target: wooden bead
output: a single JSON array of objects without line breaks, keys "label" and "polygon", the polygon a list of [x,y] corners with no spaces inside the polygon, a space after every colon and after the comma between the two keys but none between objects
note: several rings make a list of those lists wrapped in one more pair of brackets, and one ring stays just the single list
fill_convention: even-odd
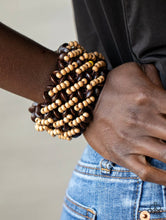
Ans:
[{"label": "wooden bead", "polygon": [[88,102],[85,100],[84,99],[83,104],[85,107],[88,106]]},{"label": "wooden bead", "polygon": [[63,126],[64,125],[64,121],[62,120],[59,121],[60,126]]},{"label": "wooden bead", "polygon": [[45,125],[49,125],[49,124],[48,120],[45,120]]},{"label": "wooden bead", "polygon": [[93,96],[91,96],[90,99],[93,103],[95,101],[95,97]]},{"label": "wooden bead", "polygon": [[88,118],[89,117],[89,113],[85,112],[83,114],[84,117]]},{"label": "wooden bead", "polygon": [[67,132],[68,136],[72,136],[71,131],[69,131]]},{"label": "wooden bead", "polygon": [[53,123],[54,122],[52,118],[48,118],[48,122],[51,123]]},{"label": "wooden bead", "polygon": [[68,108],[70,108],[71,107],[69,103],[67,103],[69,102],[65,103],[65,107]]},{"label": "wooden bead", "polygon": [[[80,66],[80,70],[83,72],[86,70],[84,66]],[[78,74],[79,74],[79,73],[78,72]]]},{"label": "wooden bead", "polygon": [[75,46],[74,45],[74,42],[72,41],[71,41],[67,44],[71,47]]},{"label": "wooden bead", "polygon": [[88,98],[85,100],[89,103],[87,104],[91,104],[91,102],[90,98]]},{"label": "wooden bead", "polygon": [[70,56],[65,56],[64,59],[67,63],[68,62],[70,58],[68,57]]},{"label": "wooden bead", "polygon": [[71,100],[70,99],[68,103],[71,105],[69,106],[72,106],[74,105],[74,102]]},{"label": "wooden bead", "polygon": [[82,72],[82,70],[78,68],[77,70],[76,68],[76,73],[79,74],[83,73]]},{"label": "wooden bead", "polygon": [[66,87],[65,83],[63,81],[60,85],[62,89],[65,89]]},{"label": "wooden bead", "polygon": [[72,71],[74,70],[74,66],[70,64],[69,66],[68,64],[68,68],[71,70],[69,71]]},{"label": "wooden bead", "polygon": [[41,119],[40,118],[36,118],[35,121],[35,123],[40,123],[41,121]]},{"label": "wooden bead", "polygon": [[88,59],[88,53],[84,53],[83,55],[85,59]]},{"label": "wooden bead", "polygon": [[99,54],[96,50],[94,53],[95,56],[99,56]]},{"label": "wooden bead", "polygon": [[82,56],[81,56],[78,58],[82,61],[84,61],[84,57]]},{"label": "wooden bead", "polygon": [[77,111],[81,110],[80,109],[77,104],[75,107],[74,105],[74,110]]},{"label": "wooden bead", "polygon": [[54,94],[54,93],[51,89],[48,93],[48,94],[51,98]]},{"label": "wooden bead", "polygon": [[89,90],[92,90],[92,85],[89,84],[85,87]]},{"label": "wooden bead", "polygon": [[77,123],[81,123],[81,120],[78,116],[76,119]]},{"label": "wooden bead", "polygon": [[63,75],[66,75],[67,71],[66,73],[65,69],[63,69],[59,72]]},{"label": "wooden bead", "polygon": [[75,135],[75,133],[74,129],[71,129],[71,134],[74,135]]},{"label": "wooden bead", "polygon": [[78,46],[78,42],[76,41],[73,42],[73,43],[76,48]]},{"label": "wooden bead", "polygon": [[79,103],[78,106],[81,110],[82,109],[84,108],[84,105],[81,103]]},{"label": "wooden bead", "polygon": [[66,92],[68,95],[72,94],[72,91],[68,88],[66,91]]},{"label": "wooden bead", "polygon": [[73,62],[72,64],[76,69],[78,66],[77,62]]},{"label": "wooden bead", "polygon": [[52,103],[51,105],[54,110],[57,106],[55,103]]},{"label": "wooden bead", "polygon": [[56,87],[58,91],[61,91],[62,89],[63,88],[59,85],[56,86]]},{"label": "wooden bead", "polygon": [[61,108],[63,111],[66,111],[66,109],[65,105],[62,105]]},{"label": "wooden bead", "polygon": [[72,119],[74,117],[70,114],[69,113],[66,117],[69,119]]},{"label": "wooden bead", "polygon": [[56,72],[56,77],[58,78],[62,78],[62,74],[58,72],[57,74]]},{"label": "wooden bead", "polygon": [[55,93],[58,93],[58,89],[55,87],[51,90]]},{"label": "wooden bead", "polygon": [[75,83],[74,86],[77,90],[80,88],[79,84],[77,83]]},{"label": "wooden bead", "polygon": [[71,121],[67,124],[71,127],[73,126],[73,122]]},{"label": "wooden bead", "polygon": [[78,122],[75,120],[73,120],[73,125],[76,126],[78,125]]},{"label": "wooden bead", "polygon": [[44,108],[43,108],[40,110],[41,114],[45,114]]},{"label": "wooden bead", "polygon": [[92,87],[96,86],[96,82],[95,81],[91,81],[90,83]]},{"label": "wooden bead", "polygon": [[98,72],[98,68],[95,66],[93,66],[92,70],[96,72]]},{"label": "wooden bead", "polygon": [[51,105],[48,105],[48,110],[50,111],[54,110],[53,109]]},{"label": "wooden bead", "polygon": [[70,90],[73,92],[77,91],[75,90],[77,89],[73,86],[71,86]]},{"label": "wooden bead", "polygon": [[82,81],[84,84],[85,85],[86,85],[88,81],[87,80],[86,78],[83,78]]},{"label": "wooden bead", "polygon": [[39,130],[40,132],[44,131],[43,126],[39,126]]},{"label": "wooden bead", "polygon": [[44,107],[44,112],[46,113],[50,112],[49,111],[47,106]]},{"label": "wooden bead", "polygon": [[64,82],[66,86],[66,87],[70,86],[70,82],[67,80],[64,81]]},{"label": "wooden bead", "polygon": [[74,129],[75,133],[80,133],[80,129],[76,128]]},{"label": "wooden bead", "polygon": [[63,111],[61,107],[59,107],[58,110],[60,113],[63,113]]},{"label": "wooden bead", "polygon": [[68,55],[70,58],[73,58],[74,56],[73,52],[69,52]]},{"label": "wooden bead", "polygon": [[70,120],[66,117],[63,119],[65,123],[68,123],[69,121]]},{"label": "wooden bead", "polygon": [[76,103],[78,102],[78,98],[77,97],[73,97],[72,100],[75,104]]},{"label": "wooden bead", "polygon": [[81,121],[85,121],[85,118],[82,114],[80,117]]},{"label": "wooden bead", "polygon": [[67,72],[65,73],[68,73],[70,72],[70,69],[67,67],[66,66],[64,70]]},{"label": "wooden bead", "polygon": [[81,88],[82,87],[84,86],[84,83],[81,81],[79,81],[78,84]]},{"label": "wooden bead", "polygon": [[59,99],[58,98],[55,102],[58,106],[62,104],[62,101]]}]

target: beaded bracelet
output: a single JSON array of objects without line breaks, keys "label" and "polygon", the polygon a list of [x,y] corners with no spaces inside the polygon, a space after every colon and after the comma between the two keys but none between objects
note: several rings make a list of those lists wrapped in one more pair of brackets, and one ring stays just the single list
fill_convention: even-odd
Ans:
[{"label": "beaded bracelet", "polygon": [[101,53],[96,52],[88,53],[77,41],[62,44],[57,51],[58,56],[57,65],[57,70],[53,71],[50,76],[50,85],[47,86],[46,91],[44,91],[43,99],[44,99],[43,103],[33,103],[29,110],[32,113],[31,118],[35,123],[35,129],[38,131],[46,131],[53,137],[57,135],[61,139],[71,140],[73,137],[77,137],[83,133],[92,119],[92,112],[94,108],[100,93],[104,84],[105,79],[108,71],[107,69],[105,60]]}]

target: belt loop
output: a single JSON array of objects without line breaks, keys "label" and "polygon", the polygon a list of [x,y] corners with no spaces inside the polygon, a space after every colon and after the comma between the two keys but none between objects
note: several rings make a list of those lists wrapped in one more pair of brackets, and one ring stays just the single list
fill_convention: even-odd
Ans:
[{"label": "belt loop", "polygon": [[113,167],[113,163],[111,161],[104,159],[103,158],[100,162],[100,167],[102,175],[103,174],[110,174]]}]

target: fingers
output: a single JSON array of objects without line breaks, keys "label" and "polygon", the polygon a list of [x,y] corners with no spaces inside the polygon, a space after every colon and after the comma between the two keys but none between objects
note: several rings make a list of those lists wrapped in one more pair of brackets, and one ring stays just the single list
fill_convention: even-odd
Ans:
[{"label": "fingers", "polygon": [[131,156],[129,162],[130,160],[130,164],[127,165],[130,170],[140,177],[143,181],[147,181],[155,183],[162,185],[166,185],[166,171],[164,170],[159,169],[152,166],[146,161],[145,157],[141,156]]},{"label": "fingers", "polygon": [[152,137],[150,137],[146,136],[142,138],[140,142],[139,140],[139,147],[137,144],[137,147],[135,149],[135,154],[148,156],[152,158],[156,159],[165,163],[166,163],[166,143],[163,142],[159,139]]}]

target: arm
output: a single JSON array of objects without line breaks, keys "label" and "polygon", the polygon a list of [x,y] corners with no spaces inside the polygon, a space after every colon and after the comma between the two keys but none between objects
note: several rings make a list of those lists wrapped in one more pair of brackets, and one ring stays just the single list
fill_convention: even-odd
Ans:
[{"label": "arm", "polygon": [[4,89],[32,100],[38,102],[42,102],[43,91],[45,90],[45,86],[48,85],[48,76],[55,68],[57,57],[56,53],[44,47],[22,35],[13,30],[0,22],[0,84],[0,88]]}]

